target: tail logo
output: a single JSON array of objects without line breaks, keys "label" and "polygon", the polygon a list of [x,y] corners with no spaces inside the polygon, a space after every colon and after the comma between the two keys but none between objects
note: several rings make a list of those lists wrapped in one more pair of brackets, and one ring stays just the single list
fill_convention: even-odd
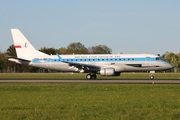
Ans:
[{"label": "tail logo", "polygon": [[23,45],[24,48],[27,48],[28,46],[27,42],[26,44],[25,42]]}]

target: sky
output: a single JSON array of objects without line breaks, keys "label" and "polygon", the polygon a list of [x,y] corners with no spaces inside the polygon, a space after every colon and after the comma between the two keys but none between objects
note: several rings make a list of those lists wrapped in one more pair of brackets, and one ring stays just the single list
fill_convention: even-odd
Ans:
[{"label": "sky", "polygon": [[67,47],[70,43],[79,42],[88,47],[99,45],[105,45],[112,49],[112,53],[120,53],[120,52],[129,54],[142,53],[163,54],[168,51],[169,52],[180,53],[180,6],[180,0],[110,0],[0,0],[0,51],[4,52],[9,46],[13,44],[12,36],[10,30],[10,29],[15,28],[19,29],[34,46],[37,50],[43,47],[54,48]]}]

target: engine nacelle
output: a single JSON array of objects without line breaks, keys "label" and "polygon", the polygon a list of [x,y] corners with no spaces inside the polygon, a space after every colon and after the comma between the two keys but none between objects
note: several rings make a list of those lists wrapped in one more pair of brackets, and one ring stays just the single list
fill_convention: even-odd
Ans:
[{"label": "engine nacelle", "polygon": [[122,74],[119,72],[115,72],[115,69],[113,68],[104,68],[100,70],[100,75],[105,76],[120,76]]},{"label": "engine nacelle", "polygon": [[105,76],[114,76],[115,74],[115,69],[113,68],[102,68],[100,71],[100,75]]}]

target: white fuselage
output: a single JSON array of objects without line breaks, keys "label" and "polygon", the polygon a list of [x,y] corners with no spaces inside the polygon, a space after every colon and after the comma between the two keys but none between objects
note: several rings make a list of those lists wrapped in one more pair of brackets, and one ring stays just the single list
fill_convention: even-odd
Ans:
[{"label": "white fuselage", "polygon": [[61,58],[63,59],[59,59],[57,55],[52,55],[48,57],[42,58],[35,58],[31,61],[29,65],[36,67],[45,68],[54,70],[70,72],[81,71],[81,69],[76,67],[77,66],[70,66],[69,63],[75,63],[88,65],[92,65],[99,66],[100,69],[105,68],[114,68],[116,73],[117,72],[137,71],[150,71],[165,70],[173,68],[173,66],[168,62],[156,55],[148,54],[90,54],[86,55],[61,55]]},{"label": "white fuselage", "polygon": [[76,55],[49,55],[41,52],[35,49],[31,43],[28,40],[21,32],[20,30],[16,29],[11,29],[15,50],[16,48],[17,57],[10,56],[8,60],[15,62],[19,64],[24,64],[36,67],[55,70],[59,71],[72,72],[88,73],[86,77],[88,79],[96,79],[96,74],[99,74],[105,76],[118,76],[122,73],[120,72],[133,71],[148,71],[167,70],[173,68],[173,66],[165,60],[156,55],[148,54],[98,54]]}]

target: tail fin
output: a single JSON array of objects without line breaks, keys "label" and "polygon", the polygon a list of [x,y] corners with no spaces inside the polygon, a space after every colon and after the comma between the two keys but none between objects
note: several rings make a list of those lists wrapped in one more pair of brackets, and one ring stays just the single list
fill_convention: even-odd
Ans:
[{"label": "tail fin", "polygon": [[11,29],[12,36],[13,38],[14,44],[15,50],[16,48],[17,57],[20,58],[28,60],[32,60],[34,58],[48,57],[49,55],[46,54],[39,51],[35,49],[32,45],[27,39],[20,31],[19,29]]}]

